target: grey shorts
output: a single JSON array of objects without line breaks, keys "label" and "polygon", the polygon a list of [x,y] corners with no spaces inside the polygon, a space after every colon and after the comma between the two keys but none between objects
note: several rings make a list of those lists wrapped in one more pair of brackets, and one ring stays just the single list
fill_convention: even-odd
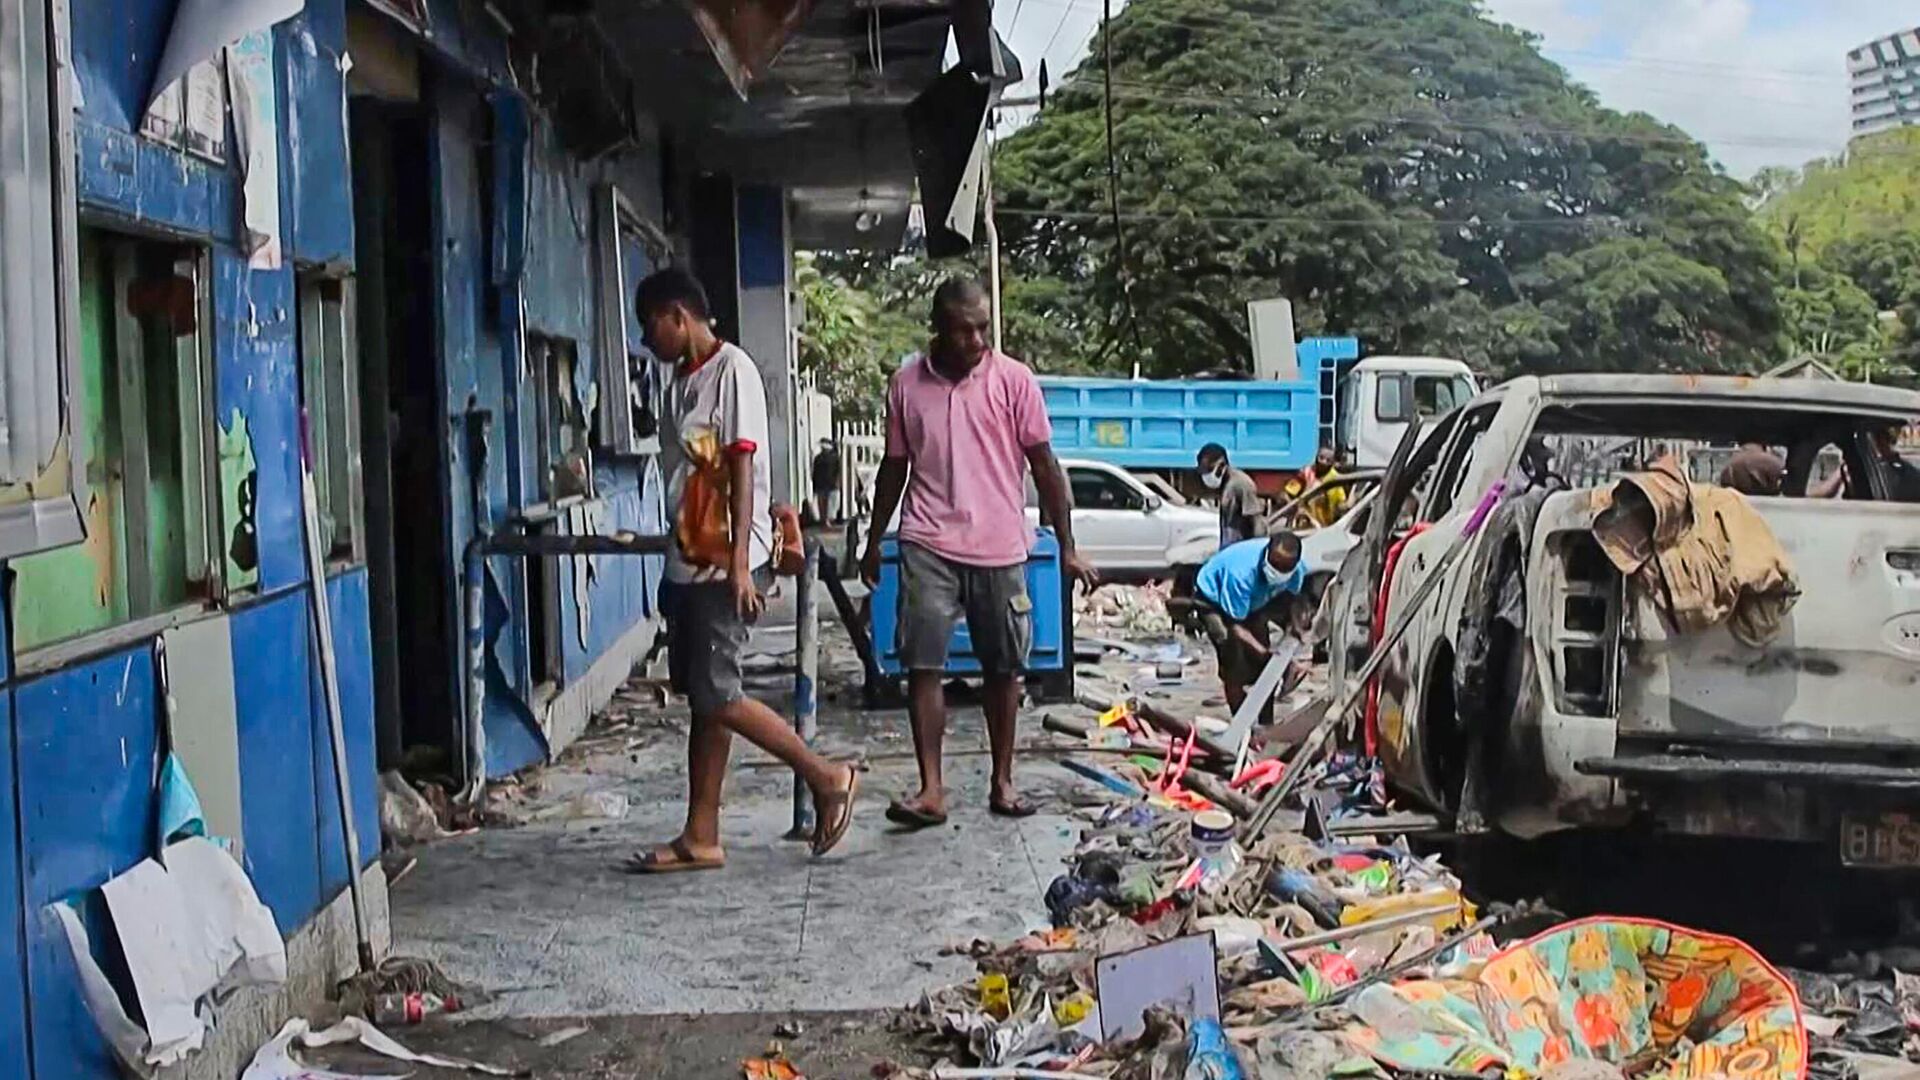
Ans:
[{"label": "grey shorts", "polygon": [[901,577],[896,639],[903,667],[910,671],[943,671],[947,664],[950,640],[961,616],[966,618],[973,651],[985,675],[1014,675],[1025,671],[1032,638],[1032,603],[1027,591],[1024,564],[987,568],[956,563],[916,544],[900,544]]},{"label": "grey shorts", "polygon": [[[667,624],[669,677],[673,689],[687,696],[692,714],[705,717],[745,696],[740,662],[750,635],[750,622],[740,616],[727,581],[689,583],[666,581],[660,587],[660,607]],[[752,574],[755,586],[764,594],[773,582],[771,567],[763,567]]]}]

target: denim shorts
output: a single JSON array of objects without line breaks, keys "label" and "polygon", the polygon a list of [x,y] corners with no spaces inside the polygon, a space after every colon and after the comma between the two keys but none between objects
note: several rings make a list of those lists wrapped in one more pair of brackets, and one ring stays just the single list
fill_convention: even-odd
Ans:
[{"label": "denim shorts", "polygon": [[[686,696],[694,716],[707,716],[745,696],[740,662],[750,636],[751,622],[740,617],[729,582],[721,581],[691,583],[664,581],[660,589],[661,610],[667,624],[669,677],[673,688]],[[763,595],[772,584],[772,567],[764,566],[752,573],[755,586]]]},{"label": "denim shorts", "polygon": [[972,649],[985,675],[1011,675],[1024,673],[1032,641],[1032,603],[1026,588],[1026,566],[980,567],[954,562],[914,543],[899,545],[901,575],[896,639],[903,667],[912,672],[943,671],[947,665],[950,639],[961,617],[967,620]]}]

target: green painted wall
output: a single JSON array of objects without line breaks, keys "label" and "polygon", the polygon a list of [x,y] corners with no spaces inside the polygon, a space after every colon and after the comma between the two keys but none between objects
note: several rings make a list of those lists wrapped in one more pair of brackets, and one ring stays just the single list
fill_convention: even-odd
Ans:
[{"label": "green painted wall", "polygon": [[80,276],[81,378],[74,404],[82,429],[86,456],[87,540],[81,544],[18,559],[11,563],[16,571],[15,648],[22,651],[113,625],[129,618],[125,581],[119,481],[120,455],[117,397],[112,360],[112,295],[109,263],[98,233],[83,233],[79,262]]}]

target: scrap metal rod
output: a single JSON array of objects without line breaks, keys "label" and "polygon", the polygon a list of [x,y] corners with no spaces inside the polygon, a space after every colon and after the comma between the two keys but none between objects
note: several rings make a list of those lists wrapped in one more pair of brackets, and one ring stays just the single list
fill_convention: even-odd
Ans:
[{"label": "scrap metal rod", "polygon": [[337,663],[318,518],[317,496],[312,473],[310,442],[303,411],[301,472],[303,503],[303,529],[312,597],[309,610],[320,660],[322,690],[328,714],[331,753],[339,812],[346,850],[349,889],[355,924],[357,957],[361,973],[373,972],[375,965],[369,919],[361,883],[363,867],[353,808],[350,772],[339,693]]},{"label": "scrap metal rod", "polygon": [[1431,573],[1418,584],[1397,621],[1382,638],[1354,678],[1348,684],[1335,707],[1330,709],[1306,739],[1289,765],[1280,783],[1271,788],[1246,826],[1246,844],[1260,837],[1284,803],[1302,784],[1309,766],[1328,748],[1332,733],[1363,694],[1372,676],[1411,627],[1422,605],[1435,591],[1476,534],[1505,490],[1505,482],[1498,482],[1486,493],[1462,530],[1436,562]]}]

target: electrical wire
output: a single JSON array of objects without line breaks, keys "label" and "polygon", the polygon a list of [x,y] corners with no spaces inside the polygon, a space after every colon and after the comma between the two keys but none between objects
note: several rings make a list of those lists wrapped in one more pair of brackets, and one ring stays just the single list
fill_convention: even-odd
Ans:
[{"label": "electrical wire", "polygon": [[[1571,56],[1605,65],[1664,67],[1679,71],[1695,71],[1716,76],[1743,75],[1753,79],[1804,83],[1844,81],[1845,73],[1838,70],[1828,72],[1804,68],[1773,68],[1634,53],[1605,53],[1539,44],[1534,48],[1539,54]],[[1264,16],[1257,13],[1230,8],[1227,13],[1185,12],[1176,17],[1155,15],[1165,21],[1194,26],[1223,26],[1235,21],[1228,16],[1241,16],[1243,21],[1255,21],[1262,28],[1282,27],[1317,32],[1351,32],[1365,29],[1351,23],[1305,17],[1295,14]],[[1079,0],[1035,0],[1040,3],[1073,10],[1094,11],[1092,3]],[[1489,28],[1498,30],[1510,24],[1489,20]]]},{"label": "electrical wire", "polygon": [[[1372,123],[1400,126],[1421,126],[1539,137],[1576,138],[1660,146],[1691,146],[1702,143],[1759,148],[1806,150],[1829,150],[1828,144],[1790,138],[1696,136],[1688,133],[1669,135],[1616,131],[1592,127],[1563,126],[1519,120],[1501,121],[1464,119],[1441,112],[1434,116],[1346,109],[1341,118],[1353,124]],[[1157,81],[1119,81],[1114,84],[1122,95],[1190,105],[1242,108],[1250,106],[1284,113],[1290,103],[1267,95],[1183,92],[1173,83]],[[1055,93],[1066,92],[1076,87],[1101,86],[1104,95],[1108,89],[1103,76],[1080,74],[1062,85]]]},{"label": "electrical wire", "polygon": [[[1116,262],[1124,315],[1137,352],[1141,350],[1140,333],[1132,299],[1131,276],[1125,232],[1119,201],[1119,176],[1114,105],[1112,0],[1103,0],[1102,31],[1103,64],[1105,73],[1103,102],[1109,199],[1116,245]],[[1108,350],[1118,335],[1108,335]]]},{"label": "electrical wire", "polygon": [[[1123,219],[1136,222],[1213,224],[1255,226],[1313,226],[1375,228],[1409,227],[1470,230],[1568,229],[1650,227],[1692,224],[1711,225],[1723,220],[1716,218],[1688,219],[1617,215],[1588,215],[1542,218],[1474,218],[1454,219],[1415,217],[1345,218],[1297,215],[1244,213],[1207,214],[1131,210],[1120,212]],[[1001,206],[996,207],[997,216],[1014,218],[1101,221],[1111,220],[1112,212]]]}]

